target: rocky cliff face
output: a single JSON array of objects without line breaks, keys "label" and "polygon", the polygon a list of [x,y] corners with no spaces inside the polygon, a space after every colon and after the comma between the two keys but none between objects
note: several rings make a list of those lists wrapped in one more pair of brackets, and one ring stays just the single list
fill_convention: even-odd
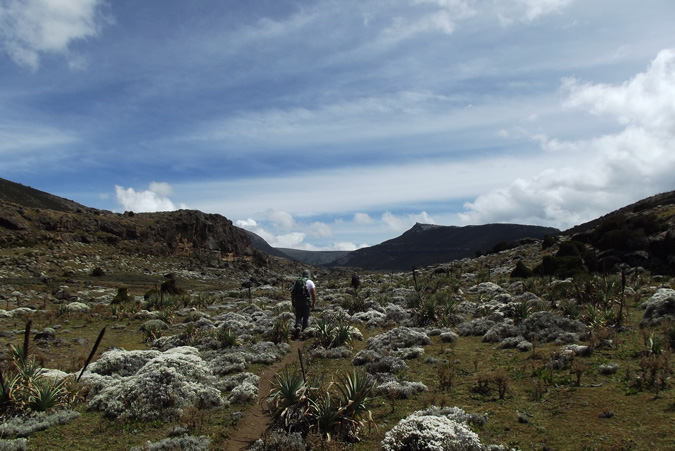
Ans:
[{"label": "rocky cliff face", "polygon": [[192,255],[200,257],[216,257],[223,260],[231,260],[254,257],[255,252],[246,233],[233,225],[231,221],[220,215],[188,210],[158,213],[120,214],[87,208],[64,211],[28,207],[0,200],[0,242],[9,247],[23,243],[27,245],[39,242],[79,242],[87,244],[101,244],[139,250],[155,255]]}]

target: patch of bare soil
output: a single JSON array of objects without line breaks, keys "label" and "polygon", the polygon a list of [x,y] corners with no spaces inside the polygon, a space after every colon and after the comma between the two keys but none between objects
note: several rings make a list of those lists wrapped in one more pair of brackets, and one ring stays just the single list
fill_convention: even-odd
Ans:
[{"label": "patch of bare soil", "polygon": [[297,340],[290,341],[291,351],[280,361],[268,367],[260,374],[259,395],[258,401],[247,410],[239,421],[236,429],[225,444],[223,450],[228,451],[240,451],[249,449],[262,435],[270,423],[272,418],[268,411],[263,408],[264,402],[270,393],[271,389],[271,381],[275,375],[285,367],[294,362],[298,357],[298,351],[304,348],[305,341]]}]

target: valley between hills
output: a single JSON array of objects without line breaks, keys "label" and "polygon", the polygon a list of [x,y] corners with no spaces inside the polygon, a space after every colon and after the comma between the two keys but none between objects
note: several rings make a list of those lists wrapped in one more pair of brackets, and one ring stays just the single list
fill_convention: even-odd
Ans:
[{"label": "valley between hills", "polygon": [[[655,196],[570,231],[491,242],[471,255],[423,265],[402,259],[400,269],[308,264],[264,252],[224,217],[192,211],[113,214],[92,209],[3,180],[0,225],[0,339],[2,354],[0,449],[267,449],[488,449],[559,450],[674,449],[672,430],[675,407],[672,352],[675,347],[675,209],[672,193]],[[295,341],[290,334],[294,316],[289,296],[290,285],[306,267],[317,285],[318,303],[304,337]],[[401,245],[425,229],[421,225],[393,244]],[[354,270],[362,277],[358,291],[349,286]]]}]

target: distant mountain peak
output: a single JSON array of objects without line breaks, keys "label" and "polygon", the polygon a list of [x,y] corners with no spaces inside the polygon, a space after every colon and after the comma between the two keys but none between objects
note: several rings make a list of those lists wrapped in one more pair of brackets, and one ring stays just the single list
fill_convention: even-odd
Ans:
[{"label": "distant mountain peak", "polygon": [[556,235],[561,232],[556,228],[515,224],[493,224],[466,226],[461,227],[416,223],[413,227],[398,237],[370,247],[353,251],[346,256],[335,261],[331,266],[354,267],[375,270],[408,270],[411,266],[422,267],[475,256],[477,252],[487,252],[498,242],[510,242],[528,238],[540,239],[547,235]]},{"label": "distant mountain peak", "polygon": [[426,224],[417,222],[410,230],[409,228],[409,232],[427,231],[429,230],[436,229],[443,226],[441,226],[433,224]]}]

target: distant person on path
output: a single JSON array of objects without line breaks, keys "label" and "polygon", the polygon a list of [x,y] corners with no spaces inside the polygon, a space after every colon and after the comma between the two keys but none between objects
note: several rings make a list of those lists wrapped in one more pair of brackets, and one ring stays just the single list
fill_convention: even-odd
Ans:
[{"label": "distant person on path", "polygon": [[351,286],[353,289],[355,294],[356,294],[361,283],[360,280],[359,276],[357,273],[353,273],[351,280]]},{"label": "distant person on path", "polygon": [[307,328],[311,309],[315,308],[316,302],[316,290],[314,282],[310,279],[311,275],[309,270],[304,270],[301,278],[295,281],[291,290],[292,304],[295,310],[296,318],[293,334],[293,338],[298,338],[301,332]]}]

